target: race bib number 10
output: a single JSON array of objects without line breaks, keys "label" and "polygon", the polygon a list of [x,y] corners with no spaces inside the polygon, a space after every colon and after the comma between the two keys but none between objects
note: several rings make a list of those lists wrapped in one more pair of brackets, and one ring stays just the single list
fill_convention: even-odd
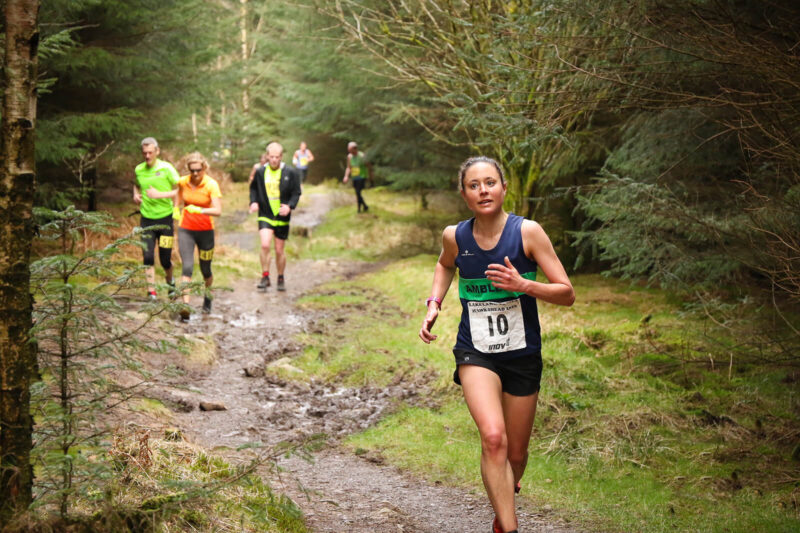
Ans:
[{"label": "race bib number 10", "polygon": [[468,301],[469,322],[474,347],[479,351],[486,353],[492,353],[505,352],[525,348],[526,344],[525,332],[520,300],[518,299],[500,302],[486,301]]}]

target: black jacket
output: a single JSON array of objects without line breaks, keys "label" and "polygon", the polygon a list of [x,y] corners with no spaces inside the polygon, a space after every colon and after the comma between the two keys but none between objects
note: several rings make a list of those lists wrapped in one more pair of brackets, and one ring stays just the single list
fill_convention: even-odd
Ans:
[{"label": "black jacket", "polygon": [[[267,165],[262,165],[256,172],[250,186],[250,203],[257,202],[259,206],[259,216],[267,216],[275,220],[289,221],[291,214],[285,216],[273,216],[270,208],[265,186],[264,175]],[[281,170],[280,191],[280,203],[289,205],[291,209],[295,209],[300,198],[301,192],[300,178],[295,169],[285,164]]]}]

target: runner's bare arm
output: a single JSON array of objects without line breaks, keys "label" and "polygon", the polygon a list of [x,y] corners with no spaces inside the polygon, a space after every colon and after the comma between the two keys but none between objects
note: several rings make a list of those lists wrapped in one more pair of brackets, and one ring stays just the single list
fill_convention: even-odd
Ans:
[{"label": "runner's bare arm", "polygon": [[209,207],[201,208],[200,213],[211,216],[220,216],[222,208],[221,203],[221,198],[211,198],[211,206]]},{"label": "runner's bare arm", "polygon": [[348,182],[351,170],[350,166],[351,154],[347,154],[347,162],[344,177],[342,182],[346,184]]},{"label": "runner's bare arm", "polygon": [[[434,277],[430,297],[443,301],[455,274],[455,258],[458,252],[455,236],[456,226],[449,226],[443,231],[442,244],[442,250],[435,266]],[[425,343],[429,343],[437,338],[437,335],[432,334],[431,330],[439,314],[440,304],[429,298],[426,315],[418,335]]]},{"label": "runner's bare arm", "polygon": [[254,174],[259,174],[259,180],[250,180],[249,189],[249,197],[250,201],[249,210],[250,213],[254,213],[258,211],[258,202],[257,204],[258,196],[258,181],[261,180],[262,182],[263,173],[258,172],[259,168]]},{"label": "runner's bare arm", "polygon": [[574,302],[575,298],[574,290],[564,268],[556,254],[549,238],[541,226],[534,221],[524,220],[522,226],[522,236],[524,249],[527,256],[536,262],[550,283],[545,283],[524,279],[506,257],[505,264],[490,263],[486,272],[487,278],[499,289],[517,292],[522,292],[540,300],[559,305],[571,306]]},{"label": "runner's bare arm", "polygon": [[178,189],[176,188],[166,192],[159,191],[152,186],[145,192],[147,196],[152,199],[167,198],[173,198],[178,194]]}]

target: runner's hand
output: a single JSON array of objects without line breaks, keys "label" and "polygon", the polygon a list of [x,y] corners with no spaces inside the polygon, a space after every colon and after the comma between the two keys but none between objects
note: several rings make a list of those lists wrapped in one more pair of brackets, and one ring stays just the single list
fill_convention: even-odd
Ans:
[{"label": "runner's hand", "polygon": [[146,194],[149,198],[153,199],[154,198],[159,198],[158,193],[159,191],[152,186],[150,186],[146,192]]},{"label": "runner's hand", "polygon": [[286,216],[290,214],[291,210],[290,206],[287,204],[280,204],[280,206],[278,214],[280,216]]},{"label": "runner's hand", "polygon": [[142,197],[140,193],[138,192],[134,192],[133,196],[133,200],[135,204],[139,205],[142,201]]},{"label": "runner's hand", "polygon": [[528,281],[523,278],[512,264],[507,256],[504,259],[505,265],[494,263],[490,264],[485,272],[487,278],[491,281],[493,286],[499,289],[514,292],[525,292]]},{"label": "runner's hand", "polygon": [[422,324],[422,326],[419,332],[419,336],[424,342],[428,344],[437,338],[437,335],[432,334],[430,331],[435,323],[439,313],[438,303],[435,302],[431,302],[435,304],[432,306],[428,303],[428,310]]},{"label": "runner's hand", "polygon": [[202,208],[198,206],[194,205],[187,205],[185,208],[186,211],[190,213],[198,214],[202,213]]},{"label": "runner's hand", "polygon": [[343,181],[344,185],[345,184],[347,183],[349,178],[346,176],[345,176],[342,181]]},{"label": "runner's hand", "polygon": [[254,213],[258,211],[258,203],[256,202],[252,202],[249,207],[249,211],[250,213]]}]

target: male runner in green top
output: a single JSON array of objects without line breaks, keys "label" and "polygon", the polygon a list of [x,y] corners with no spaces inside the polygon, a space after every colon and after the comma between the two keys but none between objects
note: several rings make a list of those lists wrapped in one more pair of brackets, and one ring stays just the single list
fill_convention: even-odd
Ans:
[{"label": "male runner in green top", "polygon": [[276,265],[278,273],[277,290],[285,291],[284,273],[286,264],[285,242],[289,234],[289,224],[292,210],[297,206],[301,193],[300,179],[295,169],[282,163],[283,151],[282,145],[272,141],[266,148],[268,164],[258,168],[250,185],[250,213],[258,212],[258,225],[261,244],[260,258],[262,270],[262,276],[257,286],[259,290],[265,291],[270,285],[269,273],[271,244],[274,236],[275,243]]},{"label": "male runner in green top", "polygon": [[357,209],[359,213],[362,212],[362,205],[364,212],[368,211],[368,207],[362,196],[362,191],[365,186],[367,176],[371,181],[373,178],[373,172],[372,163],[366,159],[363,152],[359,151],[356,141],[350,141],[347,147],[348,152],[346,169],[343,180],[345,184],[351,179],[356,193],[357,201]]},{"label": "male runner in green top", "polygon": [[[146,267],[146,278],[148,286],[148,298],[156,299],[154,257],[156,242],[159,248],[159,260],[165,272],[165,281],[174,286],[171,258],[173,242],[173,225],[174,201],[172,197],[164,198],[151,198],[150,192],[168,192],[175,189],[180,176],[171,164],[158,158],[160,151],[156,139],[148,137],[141,141],[142,153],[145,161],[135,167],[135,181],[133,187],[133,201],[140,206],[141,220],[140,224],[143,229],[143,241],[145,245],[143,252],[143,262]],[[147,228],[152,226],[167,226],[147,231]]]}]

